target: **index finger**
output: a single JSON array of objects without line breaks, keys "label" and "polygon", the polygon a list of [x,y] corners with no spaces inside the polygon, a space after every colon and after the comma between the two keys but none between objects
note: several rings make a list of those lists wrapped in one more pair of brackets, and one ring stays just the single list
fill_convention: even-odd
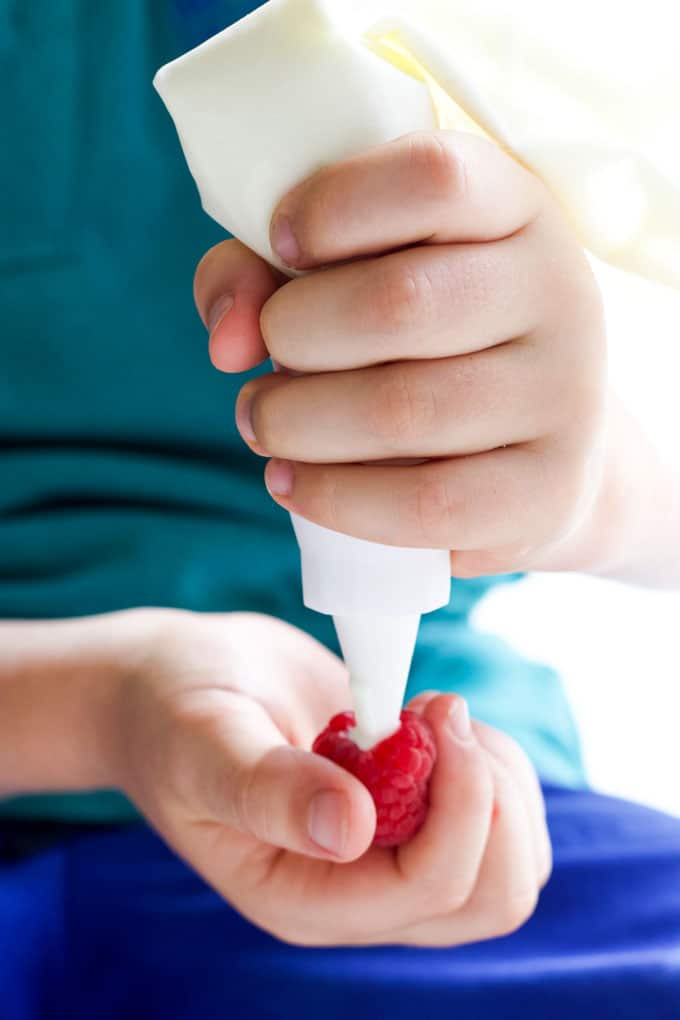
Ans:
[{"label": "index finger", "polygon": [[411,134],[352,158],[324,168],[289,192],[279,204],[272,219],[271,238],[273,250],[291,267],[306,269],[340,260],[379,253],[422,242],[443,243],[496,241],[516,233],[537,217],[548,195],[540,180],[492,142],[464,132],[436,131]]},{"label": "index finger", "polygon": [[287,278],[236,239],[228,239],[215,246],[204,255],[196,270],[194,281],[194,298],[198,312],[210,335],[209,347],[211,360],[217,369],[224,372],[241,372],[252,368],[269,357],[261,332],[259,318],[262,307]]}]

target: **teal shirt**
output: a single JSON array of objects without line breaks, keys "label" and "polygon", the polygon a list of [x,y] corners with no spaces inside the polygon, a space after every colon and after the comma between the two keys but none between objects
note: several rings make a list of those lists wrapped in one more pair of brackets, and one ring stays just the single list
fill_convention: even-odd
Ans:
[{"label": "teal shirt", "polygon": [[[84,4],[71,0],[34,0],[1,8],[2,130],[8,141],[0,165],[0,304],[3,370],[0,381],[0,618],[69,618],[142,605],[183,607],[195,611],[253,610],[283,618],[338,650],[331,620],[302,607],[298,551],[287,515],[270,500],[262,484],[262,462],[244,447],[232,422],[235,398],[245,379],[218,374],[208,362],[206,336],[193,307],[191,285],[196,262],[224,234],[202,212],[169,118],[150,84],[157,67],[249,8],[200,0],[119,0],[114,4]],[[469,613],[492,585],[518,578],[454,581],[450,607],[424,618],[408,695],[428,687],[459,691],[469,699],[474,714],[514,735],[527,750],[543,778],[572,786],[584,782],[578,739],[559,678],[549,668],[523,659],[500,641],[472,629]],[[4,813],[99,819],[126,817],[132,812],[120,794],[35,797],[3,803]]]}]

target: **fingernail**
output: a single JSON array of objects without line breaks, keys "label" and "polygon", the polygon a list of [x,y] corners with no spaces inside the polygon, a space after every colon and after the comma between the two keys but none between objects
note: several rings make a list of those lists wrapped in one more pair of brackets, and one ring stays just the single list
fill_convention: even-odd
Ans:
[{"label": "fingernail", "polygon": [[472,732],[469,711],[467,703],[465,699],[458,697],[453,703],[449,711],[447,721],[447,725],[454,738],[460,741],[467,741],[471,740]]},{"label": "fingernail", "polygon": [[258,442],[252,424],[251,413],[252,401],[246,397],[237,401],[235,417],[238,430],[243,438],[250,442]]},{"label": "fingernail", "polygon": [[211,307],[207,316],[207,328],[210,336],[220,323],[234,306],[234,297],[230,294],[223,294]]},{"label": "fingernail", "polygon": [[338,856],[342,856],[346,848],[348,823],[346,797],[337,791],[321,791],[312,798],[308,812],[308,832],[312,840],[321,848]]},{"label": "fingernail", "polygon": [[285,215],[278,215],[273,222],[271,232],[271,241],[273,250],[286,264],[294,266],[300,258],[300,247],[293,231],[290,218]]},{"label": "fingernail", "polygon": [[284,497],[289,496],[292,490],[294,474],[292,463],[285,461],[271,460],[268,465],[265,474],[265,483],[271,495],[275,496]]}]

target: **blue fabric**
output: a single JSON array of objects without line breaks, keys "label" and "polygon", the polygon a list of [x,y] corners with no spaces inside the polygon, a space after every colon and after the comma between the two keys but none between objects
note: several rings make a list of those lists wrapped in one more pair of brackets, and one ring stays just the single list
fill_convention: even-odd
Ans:
[{"label": "blue fabric", "polygon": [[215,1020],[222,1017],[249,1020],[360,1020],[450,1017],[474,1020],[676,1020],[680,1015],[680,821],[631,804],[590,793],[550,789],[545,790],[555,855],[555,871],[532,920],[511,937],[463,948],[438,950],[400,947],[305,949],[282,944],[244,921],[142,825],[112,834],[93,834],[19,864],[0,866],[0,1015],[3,1020],[135,1020]]}]

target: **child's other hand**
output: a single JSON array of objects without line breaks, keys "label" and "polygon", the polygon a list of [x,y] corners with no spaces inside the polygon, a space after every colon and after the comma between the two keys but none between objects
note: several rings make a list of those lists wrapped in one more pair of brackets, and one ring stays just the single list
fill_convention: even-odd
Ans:
[{"label": "child's other hand", "polygon": [[350,706],[350,696],[344,667],[331,653],[300,631],[268,617],[246,614],[201,616],[175,613],[166,614],[121,683],[119,696],[120,784],[171,846],[246,917],[287,942],[312,945],[396,943],[424,945],[451,945],[503,935],[527,920],[550,870],[551,856],[540,788],[525,755],[510,739],[478,723],[469,728],[465,703],[454,695],[421,695],[410,706],[425,714],[435,733],[439,753],[431,785],[431,807],[426,823],[414,840],[397,851],[371,848],[376,816],[369,792],[345,770],[306,749],[333,714]]},{"label": "child's other hand", "polygon": [[[239,397],[237,416],[242,436],[255,452],[274,459],[266,473],[269,490],[281,505],[325,526],[366,539],[403,546],[451,548],[453,574],[463,576],[531,569],[589,569],[616,532],[613,507],[607,507],[607,528],[602,528],[607,437],[606,347],[601,298],[587,260],[553,198],[539,180],[493,144],[464,133],[436,132],[411,135],[320,172],[285,196],[273,219],[272,243],[295,269],[324,269],[289,282],[237,242],[229,240],[208,253],[197,270],[197,306],[211,333],[211,356],[218,369],[235,372],[254,366],[270,353],[282,366],[305,375],[269,375],[247,383]],[[385,460],[419,459],[418,465],[386,466]]]}]

